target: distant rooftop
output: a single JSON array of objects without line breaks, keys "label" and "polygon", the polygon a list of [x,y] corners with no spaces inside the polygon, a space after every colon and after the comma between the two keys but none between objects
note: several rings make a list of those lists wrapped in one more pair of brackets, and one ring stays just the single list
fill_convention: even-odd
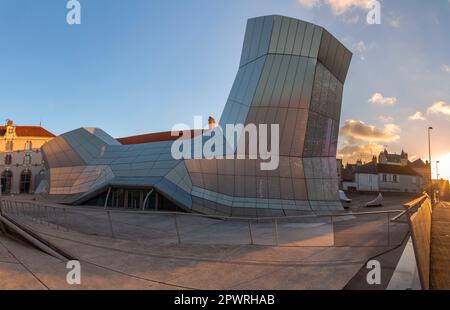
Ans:
[{"label": "distant rooftop", "polygon": [[171,141],[177,140],[181,137],[186,138],[190,138],[198,136],[203,134],[203,130],[188,130],[184,131],[174,132],[171,131],[155,133],[146,134],[127,137],[119,138],[115,139],[123,145],[141,144],[154,142]]},{"label": "distant rooftop", "polygon": [[357,173],[374,174],[384,173],[391,174],[405,175],[416,176],[420,176],[420,174],[413,170],[411,167],[407,166],[401,166],[385,164],[380,164],[370,163],[361,166],[357,166],[356,171]]},{"label": "distant rooftop", "polygon": [[8,126],[9,127],[14,127],[16,137],[55,137],[55,135],[44,128],[40,126],[15,126],[12,121],[8,121],[7,125],[5,126],[0,126],[0,137],[4,137],[6,135]]}]

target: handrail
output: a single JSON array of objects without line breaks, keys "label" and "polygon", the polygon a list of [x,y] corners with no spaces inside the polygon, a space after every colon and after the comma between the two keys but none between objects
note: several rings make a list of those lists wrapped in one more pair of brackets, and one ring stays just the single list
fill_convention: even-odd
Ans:
[{"label": "handrail", "polygon": [[406,214],[411,212],[412,209],[421,205],[425,200],[429,198],[428,194],[424,193],[424,195],[410,202],[403,204],[403,205],[406,209],[392,219],[391,221],[395,222],[396,221],[400,218]]},{"label": "handrail", "polygon": [[108,211],[116,213],[129,214],[176,215],[174,214],[185,216],[199,217],[213,219],[232,220],[255,221],[270,221],[277,220],[300,219],[322,218],[354,216],[375,215],[399,213],[405,212],[403,210],[391,210],[375,211],[363,212],[341,213],[319,214],[292,216],[266,217],[235,217],[231,216],[209,215],[194,213],[188,213],[168,211],[158,211],[124,210],[107,208],[106,209],[88,206],[84,207],[72,206],[65,206],[53,203],[47,203],[33,200],[13,199],[1,199],[21,203],[31,203],[52,208],[79,211],[95,211],[97,212]]}]

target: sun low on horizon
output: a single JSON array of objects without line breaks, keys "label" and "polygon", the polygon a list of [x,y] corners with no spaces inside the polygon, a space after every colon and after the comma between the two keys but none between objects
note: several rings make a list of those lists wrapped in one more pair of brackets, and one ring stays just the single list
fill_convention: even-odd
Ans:
[{"label": "sun low on horizon", "polygon": [[448,153],[436,159],[439,161],[438,167],[438,171],[436,171],[436,164],[434,168],[433,166],[434,174],[436,177],[436,172],[440,173],[439,174],[439,178],[450,180],[450,153]]}]

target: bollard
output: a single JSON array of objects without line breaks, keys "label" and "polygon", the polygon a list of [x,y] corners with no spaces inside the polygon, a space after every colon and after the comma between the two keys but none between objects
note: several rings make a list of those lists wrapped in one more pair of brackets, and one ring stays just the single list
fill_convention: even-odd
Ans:
[{"label": "bollard", "polygon": [[249,219],[248,224],[249,232],[250,240],[250,244],[253,245],[254,245],[253,235],[252,234],[251,222]]},{"label": "bollard", "polygon": [[274,237],[275,245],[277,246],[279,245],[278,234],[278,222],[276,218],[274,221]]},{"label": "bollard", "polygon": [[178,242],[178,244],[181,244],[181,240],[178,226],[177,218],[177,214],[175,212],[174,217],[174,222],[176,230]]},{"label": "bollard", "polygon": [[387,223],[388,237],[387,235],[388,239],[388,247],[392,246],[391,245],[390,238],[390,216],[388,212],[387,217]]},{"label": "bollard", "polygon": [[110,229],[112,239],[113,238],[115,238],[113,228],[112,222],[111,218],[110,211],[107,211],[107,213]]}]

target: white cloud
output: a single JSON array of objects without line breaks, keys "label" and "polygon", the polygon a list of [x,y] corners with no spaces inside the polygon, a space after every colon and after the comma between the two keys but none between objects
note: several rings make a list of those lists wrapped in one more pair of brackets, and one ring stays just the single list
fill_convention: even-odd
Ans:
[{"label": "white cloud", "polygon": [[371,161],[372,157],[377,155],[384,150],[385,146],[375,143],[364,143],[362,144],[348,145],[344,145],[339,149],[337,153],[337,157],[342,158],[344,163],[353,163],[358,160],[362,160],[363,162],[367,162]]},{"label": "white cloud", "polygon": [[398,125],[390,123],[391,124],[385,124],[383,129],[380,129],[372,125],[365,124],[364,122],[357,120],[347,120],[342,128],[341,127],[340,133],[341,137],[346,138],[349,142],[354,143],[357,141],[372,142],[393,142],[397,141],[401,137],[397,134],[400,132],[400,128]]},{"label": "white cloud", "polygon": [[[445,64],[444,63],[441,67],[442,71],[449,73],[450,73],[450,66]],[[450,0],[449,1],[450,3]]]},{"label": "white cloud", "polygon": [[365,41],[361,40],[357,41],[350,37],[347,37],[343,39],[343,43],[350,48],[351,51],[362,60],[365,60],[365,55],[372,49],[376,47],[376,44],[372,42],[372,43],[367,44]]},{"label": "white cloud", "polygon": [[380,115],[379,117],[378,115],[378,120],[384,123],[390,123],[394,121],[394,118],[390,116]]},{"label": "white cloud", "polygon": [[450,105],[442,101],[440,101],[433,104],[428,108],[427,113],[430,114],[438,114],[450,117]]},{"label": "white cloud", "polygon": [[422,112],[416,112],[416,113],[410,116],[409,119],[409,120],[414,121],[418,121],[420,120],[425,121],[426,119],[423,114]]},{"label": "white cloud", "polygon": [[369,100],[368,99],[369,103],[380,105],[393,105],[397,103],[397,98],[393,97],[385,97],[380,93],[374,93],[370,99]]},{"label": "white cloud", "polygon": [[304,6],[308,8],[312,8],[321,6],[322,2],[322,0],[298,0],[299,3]]},{"label": "white cloud", "polygon": [[388,24],[392,27],[396,28],[400,28],[401,24],[401,22],[400,18],[395,16],[392,16],[388,18]]},{"label": "white cloud", "polygon": [[340,130],[338,157],[342,158],[344,162],[354,162],[359,159],[366,161],[370,161],[373,155],[378,155],[384,148],[386,143],[396,143],[400,138],[399,133],[401,130],[399,126],[393,123],[385,124],[383,128],[378,128],[358,120],[347,120],[344,125]]},{"label": "white cloud", "polygon": [[366,11],[369,9],[372,0],[298,0],[299,3],[308,8],[318,7],[324,4],[328,6],[331,10],[334,15],[341,15],[353,9],[358,9]]},{"label": "white cloud", "polygon": [[360,20],[360,16],[358,15],[354,15],[352,16],[343,16],[342,20],[346,23],[349,24],[357,24]]}]

